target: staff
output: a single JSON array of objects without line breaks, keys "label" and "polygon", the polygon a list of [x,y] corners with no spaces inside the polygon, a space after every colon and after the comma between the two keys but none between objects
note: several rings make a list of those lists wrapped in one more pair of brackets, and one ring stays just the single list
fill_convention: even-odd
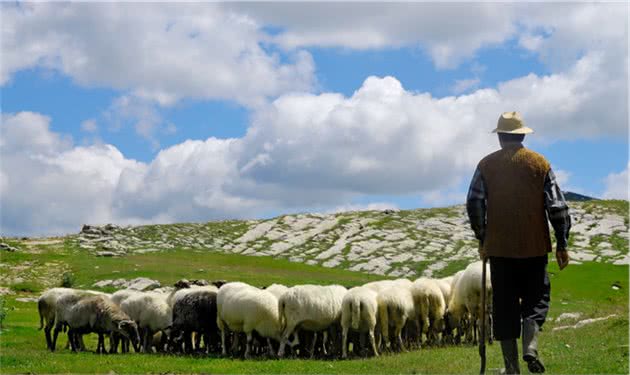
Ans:
[{"label": "staff", "polygon": [[482,309],[481,318],[481,327],[479,349],[479,354],[481,358],[481,363],[480,374],[485,374],[486,362],[486,343],[485,345],[486,337],[485,335],[486,331],[486,303],[486,259],[487,258],[483,257],[482,266],[482,270],[481,291],[482,289],[481,302]]}]

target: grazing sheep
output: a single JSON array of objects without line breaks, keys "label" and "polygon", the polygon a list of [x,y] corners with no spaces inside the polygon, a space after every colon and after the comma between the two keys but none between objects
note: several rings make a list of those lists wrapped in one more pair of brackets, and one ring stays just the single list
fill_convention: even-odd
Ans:
[{"label": "grazing sheep", "polygon": [[342,337],[342,358],[347,358],[347,344],[348,332],[350,328],[361,333],[367,332],[372,350],[375,356],[379,356],[375,341],[375,327],[377,323],[377,313],[378,305],[376,292],[366,287],[356,287],[349,290],[344,296],[342,302],[342,313],[341,317]]},{"label": "grazing sheep", "polygon": [[289,288],[284,285],[280,284],[275,284],[275,283],[271,285],[265,288],[263,288],[276,296],[276,298],[280,298]]},{"label": "grazing sheep", "polygon": [[453,276],[443,278],[439,279],[435,279],[435,281],[440,289],[442,293],[444,300],[447,305],[450,298],[452,292],[451,283]]},{"label": "grazing sheep", "polygon": [[121,309],[135,321],[143,333],[143,339],[142,352],[151,352],[152,336],[159,331],[163,332],[170,328],[172,323],[172,309],[168,304],[166,295],[154,293],[140,293],[142,294],[132,295],[121,303]]},{"label": "grazing sheep", "polygon": [[172,345],[180,349],[183,341],[184,347],[184,351],[189,354],[192,350],[192,333],[196,331],[198,335],[203,335],[207,353],[210,349],[210,343],[216,341],[218,329],[217,322],[217,307],[216,302],[217,296],[217,292],[200,288],[194,292],[186,295],[177,301],[173,307],[173,320],[171,332],[171,341]]},{"label": "grazing sheep", "polygon": [[122,289],[124,290],[119,290],[114,293],[113,293],[111,298],[114,303],[119,306],[125,300],[132,296],[140,295],[144,293],[142,292],[137,290],[131,289]]},{"label": "grazing sheep", "polygon": [[321,286],[317,285],[301,285],[290,288],[283,294],[279,300],[279,312],[283,330],[282,338],[278,354],[279,358],[284,356],[285,346],[288,341],[289,336],[295,333],[297,328],[315,332],[323,331],[323,342],[322,353],[327,354],[326,347],[325,347],[328,335],[327,329],[332,325],[339,322],[341,317],[341,307],[343,298],[347,291],[345,287],[338,285]]},{"label": "grazing sheep", "polygon": [[377,297],[379,318],[381,332],[381,336],[384,340],[384,348],[390,347],[390,335],[389,328],[394,327],[394,336],[397,342],[399,350],[406,350],[403,343],[402,335],[402,331],[408,321],[415,321],[417,315],[411,288],[391,287],[380,292]]},{"label": "grazing sheep", "polygon": [[[105,293],[87,290],[69,289],[65,290],[55,290],[50,293],[46,292],[38,301],[38,307],[40,310],[40,323],[41,325],[42,310],[47,320],[47,328],[50,333],[49,323],[51,315],[53,316],[55,329],[54,330],[53,337],[50,343],[50,350],[55,351],[58,335],[61,330],[67,326],[67,316],[69,311],[72,306],[82,299],[97,295],[105,295]],[[49,313],[54,305],[54,314]],[[79,346],[83,347],[82,341]],[[64,288],[53,288],[56,289],[66,289]]]},{"label": "grazing sheep", "polygon": [[373,290],[378,293],[385,289],[396,287],[406,287],[410,288],[412,284],[410,280],[402,278],[401,279],[389,280],[380,280],[372,282],[367,283],[362,286]]},{"label": "grazing sheep", "polygon": [[167,295],[166,299],[168,304],[172,308],[177,301],[182,298],[188,294],[193,293],[196,291],[203,290],[212,291],[216,293],[218,290],[217,286],[211,285],[200,286],[198,285],[192,284],[187,287],[182,288],[173,290]]},{"label": "grazing sheep", "polygon": [[[469,316],[473,331],[466,335],[476,344],[477,330],[482,311],[481,300],[481,290],[482,262],[478,261],[469,265],[461,274],[457,279],[448,306],[447,319],[449,328],[453,329],[457,328],[457,339],[459,340],[463,331],[466,327],[462,324],[464,319]],[[486,271],[486,282],[487,288],[486,293],[486,299],[487,303],[486,310],[489,313],[491,309],[492,290],[491,287],[489,266]],[[490,314],[486,314],[489,320],[489,315]],[[489,327],[489,323],[485,326]]]},{"label": "grazing sheep", "polygon": [[38,310],[40,318],[40,325],[39,330],[45,327],[45,337],[47,345],[47,348],[52,350],[52,344],[51,331],[54,325],[57,300],[63,295],[74,293],[75,289],[65,288],[53,288],[44,292],[38,299]]},{"label": "grazing sheep", "polygon": [[411,289],[418,317],[419,327],[420,343],[422,340],[422,334],[425,333],[429,342],[437,342],[439,333],[444,330],[444,322],[445,306],[446,306],[442,292],[437,282],[433,279],[423,278],[416,279]]},{"label": "grazing sheep", "polygon": [[267,340],[270,355],[274,353],[270,339],[280,341],[282,332],[278,312],[278,300],[272,293],[243,283],[228,283],[221,287],[217,295],[217,325],[221,332],[222,355],[227,356],[226,338],[227,328],[236,333],[243,332],[247,337],[245,357],[250,359],[251,347],[254,331]]},{"label": "grazing sheep", "polygon": [[100,295],[94,295],[82,299],[77,302],[68,310],[67,317],[67,323],[69,328],[68,335],[73,352],[79,348],[79,340],[80,335],[94,332],[99,335],[98,343],[96,353],[105,353],[104,339],[104,335],[108,334],[116,333],[130,339],[136,347],[139,341],[138,329],[136,323],[115,304],[108,297]]}]

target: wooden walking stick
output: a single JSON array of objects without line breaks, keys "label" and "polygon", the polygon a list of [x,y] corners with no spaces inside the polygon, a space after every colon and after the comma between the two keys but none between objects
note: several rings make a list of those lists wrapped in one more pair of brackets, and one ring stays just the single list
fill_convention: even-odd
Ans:
[{"label": "wooden walking stick", "polygon": [[486,364],[486,313],[486,264],[487,260],[484,255],[482,262],[482,277],[481,286],[482,290],[481,301],[482,309],[481,318],[480,331],[479,353],[481,360],[480,374],[485,374]]}]

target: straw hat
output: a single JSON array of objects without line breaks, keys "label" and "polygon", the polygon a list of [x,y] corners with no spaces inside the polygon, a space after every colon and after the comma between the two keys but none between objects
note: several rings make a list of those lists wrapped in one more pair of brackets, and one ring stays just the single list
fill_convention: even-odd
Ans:
[{"label": "straw hat", "polygon": [[525,134],[528,134],[533,132],[532,128],[526,127],[520,113],[514,111],[512,112],[506,112],[502,114],[498,120],[497,128],[492,131],[494,133]]}]

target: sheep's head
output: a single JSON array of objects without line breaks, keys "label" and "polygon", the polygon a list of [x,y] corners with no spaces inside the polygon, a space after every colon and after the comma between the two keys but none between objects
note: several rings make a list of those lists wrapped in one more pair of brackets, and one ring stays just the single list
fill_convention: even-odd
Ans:
[{"label": "sheep's head", "polygon": [[123,320],[118,323],[117,330],[118,332],[127,338],[130,339],[136,352],[139,350],[140,336],[139,337],[138,327],[136,322],[132,320]]},{"label": "sheep's head", "polygon": [[225,280],[216,280],[210,283],[218,288],[220,288],[228,282]]},{"label": "sheep's head", "polygon": [[177,289],[181,289],[190,288],[191,284],[187,279],[181,279],[174,284],[174,287]]}]

